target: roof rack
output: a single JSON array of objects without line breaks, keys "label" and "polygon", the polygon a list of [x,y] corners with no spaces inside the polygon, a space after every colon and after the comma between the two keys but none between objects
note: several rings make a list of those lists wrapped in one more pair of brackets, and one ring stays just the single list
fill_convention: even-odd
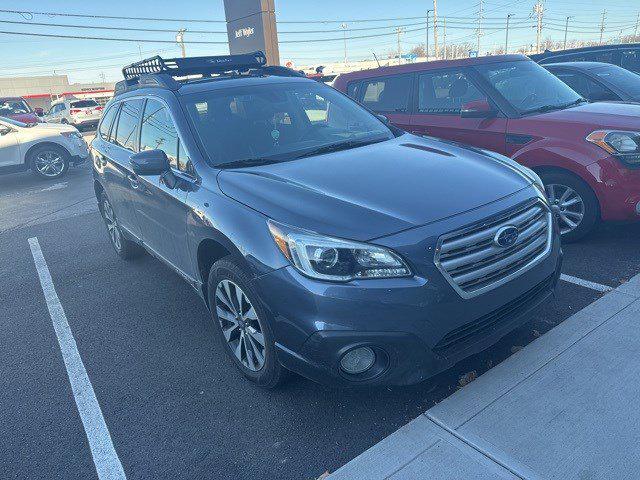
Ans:
[{"label": "roof rack", "polygon": [[236,55],[175,58],[166,59],[156,56],[133,63],[123,68],[123,75],[126,80],[132,80],[144,74],[168,73],[173,77],[180,77],[192,75],[204,75],[219,74],[232,71],[245,71],[254,68],[260,68],[266,66],[266,56],[261,50],[252,53]]},{"label": "roof rack", "polygon": [[266,55],[261,50],[251,53],[235,55],[190,57],[164,59],[160,56],[156,56],[136,62],[124,67],[122,71],[125,80],[116,83],[115,90],[115,96],[133,88],[138,88],[154,86],[177,90],[181,84],[176,78],[199,76],[207,78],[213,75],[240,74],[251,72],[264,75],[287,76],[304,76],[304,74],[286,67],[278,66],[266,66]]}]

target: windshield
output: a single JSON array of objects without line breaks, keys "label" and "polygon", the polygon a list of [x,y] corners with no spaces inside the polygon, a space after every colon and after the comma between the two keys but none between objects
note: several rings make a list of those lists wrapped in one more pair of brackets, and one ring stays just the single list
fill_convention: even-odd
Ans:
[{"label": "windshield", "polygon": [[14,115],[31,113],[31,109],[29,105],[22,99],[2,99],[0,102],[0,116]]},{"label": "windshield", "polygon": [[33,124],[29,124],[22,122],[13,119],[2,116],[0,116],[0,121],[3,123],[9,124],[14,126],[23,127],[23,128]]},{"label": "windshield", "polygon": [[599,78],[610,83],[626,93],[636,99],[640,99],[640,75],[637,74],[623,68],[612,65],[606,65],[593,70],[593,73]]},{"label": "windshield", "polygon": [[561,109],[580,102],[582,97],[554,75],[533,61],[517,61],[511,62],[481,65],[476,67],[483,77],[520,113],[526,113],[556,109]]},{"label": "windshield", "polygon": [[224,89],[186,95],[181,99],[199,139],[214,165],[219,166],[226,164],[259,159],[264,160],[279,161],[302,157],[314,153],[353,147],[371,142],[391,139],[394,135],[384,123],[353,101],[331,88],[319,83],[310,82],[286,83]]}]

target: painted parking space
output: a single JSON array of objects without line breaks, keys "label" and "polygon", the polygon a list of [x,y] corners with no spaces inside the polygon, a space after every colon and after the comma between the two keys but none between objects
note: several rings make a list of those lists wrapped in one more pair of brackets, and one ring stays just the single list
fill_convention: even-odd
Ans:
[{"label": "painted parking space", "polygon": [[[334,389],[295,377],[283,389],[272,392],[256,388],[240,377],[214,339],[213,326],[200,300],[180,278],[150,256],[130,263],[120,261],[110,249],[98,215],[86,215],[20,230],[20,237],[37,236],[106,422],[128,478],[161,477],[169,470],[187,478],[202,476],[206,471],[220,478],[313,478],[326,470],[333,470],[457,389],[461,378],[470,372],[479,375],[596,298],[598,293],[572,284],[562,284],[557,300],[540,311],[532,322],[512,333],[491,349],[465,361],[431,381],[413,387],[373,389]],[[70,402],[67,415],[77,416],[76,407]]]}]

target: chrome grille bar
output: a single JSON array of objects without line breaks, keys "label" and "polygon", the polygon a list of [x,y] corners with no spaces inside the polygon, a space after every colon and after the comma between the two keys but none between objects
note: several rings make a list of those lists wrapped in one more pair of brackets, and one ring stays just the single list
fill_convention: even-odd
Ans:
[{"label": "chrome grille bar", "polygon": [[[463,298],[470,298],[503,284],[521,274],[544,258],[551,250],[552,228],[552,218],[550,210],[540,199],[475,225],[441,236],[436,249],[435,263],[447,280]],[[518,228],[518,237],[514,244],[506,247],[499,246],[495,240],[499,231],[506,226]]]}]

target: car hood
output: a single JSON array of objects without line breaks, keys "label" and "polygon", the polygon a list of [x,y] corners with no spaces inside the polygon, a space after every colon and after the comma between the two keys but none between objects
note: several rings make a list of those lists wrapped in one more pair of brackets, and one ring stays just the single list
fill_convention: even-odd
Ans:
[{"label": "car hood", "polygon": [[13,114],[7,115],[7,117],[24,123],[39,123],[44,121],[34,113],[26,113],[24,114]]},{"label": "car hood", "polygon": [[223,193],[277,221],[329,235],[357,240],[367,240],[426,224],[476,208],[514,193],[530,185],[531,181],[511,167],[506,166],[498,159],[455,145],[405,134],[397,138],[372,145],[285,162],[249,168],[220,170],[218,184]]},{"label": "car hood", "polygon": [[536,116],[537,119],[543,119],[546,121],[553,121],[559,124],[581,124],[592,129],[602,128],[640,130],[640,104],[634,103],[612,102],[598,102],[594,103],[587,103],[570,108],[562,110],[553,111]]},{"label": "car hood", "polygon": [[75,131],[77,130],[74,126],[62,124],[52,123],[39,123],[38,125],[30,128],[36,128],[40,130],[46,130],[63,132],[66,131]]}]

